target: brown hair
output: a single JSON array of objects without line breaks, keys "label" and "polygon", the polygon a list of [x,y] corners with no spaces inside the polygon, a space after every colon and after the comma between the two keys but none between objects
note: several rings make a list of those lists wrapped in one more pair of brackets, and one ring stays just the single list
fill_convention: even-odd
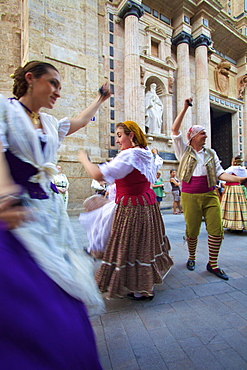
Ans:
[{"label": "brown hair", "polygon": [[[125,134],[129,136],[129,135],[131,132],[126,125],[122,122],[121,122],[117,124],[116,127],[117,128],[121,127],[122,128],[123,128]],[[135,136],[134,135],[133,142],[135,145],[139,145],[139,144]]]},{"label": "brown hair", "polygon": [[36,78],[38,78],[47,73],[49,68],[53,69],[59,73],[57,69],[52,65],[49,63],[44,62],[40,61],[32,61],[27,63],[26,63],[24,67],[18,67],[15,71],[13,77],[14,81],[13,88],[13,92],[14,96],[18,99],[22,97],[27,92],[28,86],[25,76],[27,72],[31,72],[34,76]]},{"label": "brown hair", "polygon": [[233,165],[237,166],[242,164],[243,160],[241,156],[239,155],[235,156],[237,157],[233,157],[232,161]]}]

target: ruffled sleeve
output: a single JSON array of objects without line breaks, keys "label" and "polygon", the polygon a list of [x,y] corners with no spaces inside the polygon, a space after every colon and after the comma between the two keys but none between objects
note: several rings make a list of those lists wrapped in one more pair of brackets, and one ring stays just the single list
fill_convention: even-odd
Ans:
[{"label": "ruffled sleeve", "polygon": [[68,118],[69,117],[66,117],[62,119],[58,122],[58,130],[59,142],[62,142],[69,131],[70,127],[70,122]]},{"label": "ruffled sleeve", "polygon": [[122,179],[123,178],[133,171],[134,167],[142,174],[146,177],[149,182],[154,183],[156,178],[156,166],[154,160],[153,155],[149,149],[134,148],[130,148],[122,151],[110,162],[99,165],[100,170],[102,173],[105,181],[110,184],[114,182],[114,180]]},{"label": "ruffled sleeve", "polygon": [[0,141],[4,151],[5,150],[8,148],[8,144],[6,135],[7,125],[7,102],[6,98],[2,95],[0,95]]},{"label": "ruffled sleeve", "polygon": [[173,140],[175,152],[175,154],[178,160],[182,160],[181,159],[187,146],[185,142],[183,141],[182,134],[180,131],[178,135],[171,135]]}]

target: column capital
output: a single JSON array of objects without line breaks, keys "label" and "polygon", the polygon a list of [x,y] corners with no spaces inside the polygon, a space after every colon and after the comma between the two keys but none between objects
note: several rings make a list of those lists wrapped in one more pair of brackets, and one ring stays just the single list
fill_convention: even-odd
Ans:
[{"label": "column capital", "polygon": [[212,41],[211,40],[208,36],[202,34],[200,35],[194,39],[193,40],[192,45],[191,45],[194,49],[200,46],[204,46],[209,47],[207,46],[211,45]]},{"label": "column capital", "polygon": [[192,40],[192,36],[186,32],[184,31],[182,31],[173,38],[172,39],[172,45],[173,43],[176,47],[177,46],[182,43],[186,43],[190,45],[191,45]]},{"label": "column capital", "polygon": [[127,16],[132,15],[136,16],[138,19],[144,14],[144,10],[142,6],[139,4],[131,0],[128,0],[120,10],[118,14],[119,17],[125,19]]}]

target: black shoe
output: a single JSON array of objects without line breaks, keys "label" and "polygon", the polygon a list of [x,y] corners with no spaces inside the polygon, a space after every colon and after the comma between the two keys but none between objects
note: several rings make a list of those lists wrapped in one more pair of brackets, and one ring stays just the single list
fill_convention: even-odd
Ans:
[{"label": "black shoe", "polygon": [[135,297],[134,293],[130,293],[126,295],[128,296],[127,297],[132,300],[140,301],[145,300],[150,300],[150,301],[154,298],[154,294],[151,296],[147,296]]},{"label": "black shoe", "polygon": [[189,269],[187,270],[193,271],[195,268],[195,260],[189,259],[187,262],[186,267]]},{"label": "black shoe", "polygon": [[207,265],[207,271],[209,271],[211,273],[215,274],[216,276],[225,280],[228,280],[229,278],[222,269],[218,268],[214,269],[211,267],[209,263]]}]

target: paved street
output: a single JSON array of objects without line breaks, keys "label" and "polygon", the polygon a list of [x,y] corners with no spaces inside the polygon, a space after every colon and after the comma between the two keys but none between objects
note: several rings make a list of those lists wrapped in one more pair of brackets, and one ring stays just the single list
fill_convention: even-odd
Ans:
[{"label": "paved street", "polygon": [[[234,370],[247,369],[247,230],[241,234],[232,234],[226,231],[219,259],[219,265],[230,277],[229,281],[224,281],[206,271],[206,265],[208,261],[207,234],[203,222],[199,241],[196,268],[193,272],[188,271],[185,265],[188,255],[186,246],[183,240],[185,225],[183,215],[173,215],[171,210],[162,210],[166,231],[172,246],[171,254],[174,265],[161,286],[156,286],[154,299],[145,303],[133,301],[126,298],[116,300],[106,301],[107,313],[91,320],[95,332],[100,359],[104,370],[117,369],[165,370],[204,369],[216,370],[225,369]],[[81,228],[77,217],[70,217],[79,243],[87,247],[87,241],[85,233]]]}]

